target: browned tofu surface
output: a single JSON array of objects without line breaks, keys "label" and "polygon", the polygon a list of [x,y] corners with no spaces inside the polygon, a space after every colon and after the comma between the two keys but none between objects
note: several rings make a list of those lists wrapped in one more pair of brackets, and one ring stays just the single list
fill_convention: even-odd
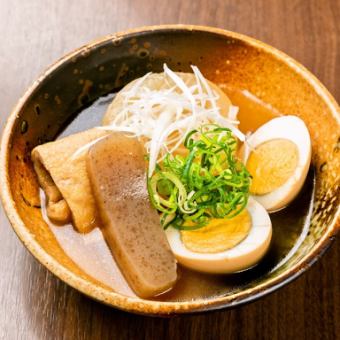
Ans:
[{"label": "browned tofu surface", "polygon": [[46,195],[47,201],[47,216],[54,222],[61,224],[72,222],[77,231],[84,233],[91,231],[97,225],[96,216],[96,209],[86,168],[87,148],[78,154],[77,153],[85,146],[96,141],[108,134],[106,131],[95,128],[68,136],[58,140],[40,145],[34,148],[32,152],[32,159],[39,182]]},{"label": "browned tofu surface", "polygon": [[120,133],[114,133],[96,143],[89,151],[87,159],[87,169],[100,216],[102,220],[104,236],[114,256],[129,284],[140,297],[151,297],[170,289],[174,284],[177,278],[175,258],[171,251],[164,232],[161,226],[159,216],[155,209],[151,207],[147,190],[145,163],[143,148],[137,139],[125,136]]}]

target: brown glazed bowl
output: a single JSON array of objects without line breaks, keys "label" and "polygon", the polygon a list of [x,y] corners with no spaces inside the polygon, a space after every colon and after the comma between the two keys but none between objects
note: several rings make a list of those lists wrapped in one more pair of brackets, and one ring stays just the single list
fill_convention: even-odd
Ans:
[{"label": "brown glazed bowl", "polygon": [[[181,25],[146,27],[108,36],[88,44],[65,56],[48,68],[33,84],[19,101],[9,118],[2,135],[0,167],[0,182],[3,205],[15,232],[31,253],[54,274],[72,287],[101,302],[127,311],[151,315],[163,315],[203,311],[236,306],[268,294],[296,278],[316,261],[330,244],[339,227],[340,113],[339,106],[323,85],[301,65],[283,53],[261,42],[243,35],[215,28]],[[63,250],[42,218],[37,183],[30,158],[30,151],[38,144],[55,138],[58,133],[84,106],[103,95],[116,90],[135,78],[143,75],[149,71],[161,72],[164,61],[176,71],[190,71],[190,64],[196,64],[208,79],[217,83],[226,81],[242,89],[246,89],[285,114],[294,114],[302,118],[308,126],[311,135],[313,148],[313,167],[315,171],[315,184],[314,201],[308,234],[292,258],[281,267],[241,286],[230,294],[221,297],[174,302],[161,302],[124,296],[117,293],[86,273],[71,260]]]}]

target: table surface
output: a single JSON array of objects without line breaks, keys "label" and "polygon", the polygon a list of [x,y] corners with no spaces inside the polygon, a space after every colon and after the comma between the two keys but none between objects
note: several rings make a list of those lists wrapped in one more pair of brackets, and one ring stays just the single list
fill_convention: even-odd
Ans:
[{"label": "table surface", "polygon": [[[77,1],[65,0],[54,1],[34,0],[27,1],[13,0],[0,0],[0,127],[2,128],[11,109],[28,85],[53,61],[66,53],[97,37],[129,28],[147,25],[170,23],[185,23],[215,26],[247,34],[275,46],[298,60],[314,73],[326,86],[339,102],[340,99],[340,0],[276,0],[227,0],[172,0],[168,2],[156,0],[135,1],[131,0],[81,0]],[[22,245],[12,230],[2,209],[0,209],[0,339],[177,339],[234,339],[340,339],[340,240],[336,240],[330,250],[308,272],[291,284],[258,301],[240,308],[197,315],[161,319],[133,315],[104,306],[87,298],[56,278],[35,260]]]}]

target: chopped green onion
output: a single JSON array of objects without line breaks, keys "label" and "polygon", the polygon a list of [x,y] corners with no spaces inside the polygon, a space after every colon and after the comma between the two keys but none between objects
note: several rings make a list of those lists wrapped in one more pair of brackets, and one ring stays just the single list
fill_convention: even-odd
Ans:
[{"label": "chopped green onion", "polygon": [[187,157],[167,154],[162,163],[157,166],[154,173],[148,180],[148,189],[151,201],[154,207],[161,213],[161,222],[164,228],[171,226],[180,230],[193,230],[201,228],[209,223],[210,218],[232,218],[239,214],[246,206],[248,201],[251,176],[244,166],[235,156],[237,142],[230,129],[211,124],[201,126],[200,130],[193,130],[188,133],[184,141],[184,146],[188,151]]}]

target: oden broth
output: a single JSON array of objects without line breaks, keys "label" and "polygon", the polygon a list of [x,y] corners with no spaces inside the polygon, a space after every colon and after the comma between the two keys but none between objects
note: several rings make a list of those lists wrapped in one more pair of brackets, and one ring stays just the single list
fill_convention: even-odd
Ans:
[{"label": "oden broth", "polygon": [[[273,236],[270,250],[258,265],[244,272],[228,275],[211,275],[194,272],[179,266],[179,280],[172,290],[153,299],[164,301],[185,301],[193,299],[201,299],[230,294],[252,281],[273,270],[288,260],[307,234],[313,199],[314,177],[313,171],[310,169],[305,185],[297,198],[286,208],[270,215],[273,226]],[[55,226],[45,218],[51,229],[61,246],[71,259],[87,273],[119,293],[130,296],[135,296],[134,292],[129,287],[112,256],[99,228],[94,229],[91,233],[84,235],[75,232],[72,225],[60,226]],[[244,132],[253,131],[269,120],[278,116],[279,112],[268,104],[264,103],[247,91],[235,89],[228,85],[222,83],[221,88],[226,92],[233,104],[239,107],[240,129]],[[66,128],[60,135],[59,138],[99,125],[102,117],[114,95],[109,95],[98,100],[79,114]],[[41,191],[42,200],[44,200],[43,192]],[[42,201],[42,207],[46,206]],[[42,213],[46,216],[44,209]]]}]

